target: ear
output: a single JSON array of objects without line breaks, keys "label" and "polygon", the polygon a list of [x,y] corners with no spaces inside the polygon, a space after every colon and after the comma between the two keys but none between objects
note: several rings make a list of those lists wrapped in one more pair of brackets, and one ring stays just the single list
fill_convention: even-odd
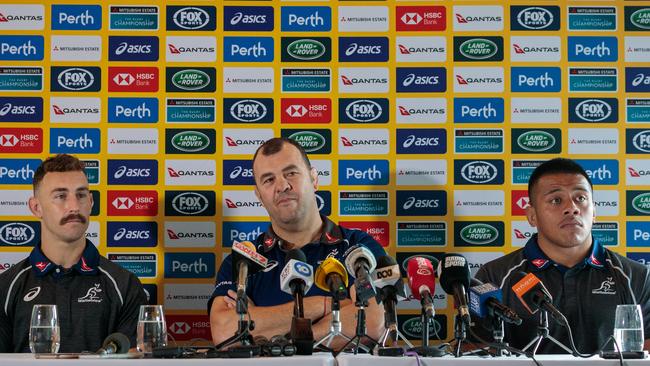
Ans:
[{"label": "ear", "polygon": [[94,206],[94,202],[92,193],[90,192],[88,192],[89,196],[90,207],[92,211],[92,207]]},{"label": "ear", "polygon": [[532,205],[528,204],[530,205],[526,208],[526,215],[528,222],[532,227],[536,227],[536,214],[535,210]]},{"label": "ear", "polygon": [[310,170],[310,176],[313,184],[314,190],[318,190],[319,181],[318,180],[318,173],[316,169],[317,168],[312,167]]},{"label": "ear", "polygon": [[35,217],[42,218],[42,208],[39,201],[38,200],[35,196],[31,196],[28,201],[28,205],[30,210]]}]

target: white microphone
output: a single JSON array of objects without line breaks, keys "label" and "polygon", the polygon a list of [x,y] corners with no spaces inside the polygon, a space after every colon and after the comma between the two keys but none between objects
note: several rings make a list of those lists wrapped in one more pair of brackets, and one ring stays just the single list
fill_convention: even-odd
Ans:
[{"label": "white microphone", "polygon": [[355,275],[356,302],[364,303],[377,294],[372,281],[370,274],[376,267],[377,263],[373,253],[367,248],[367,247],[359,246],[348,253],[345,257],[345,263],[347,271]]},{"label": "white microphone", "polygon": [[313,267],[309,264],[303,261],[295,259],[290,259],[286,264],[280,275],[280,282],[281,290],[294,296],[298,290],[296,283],[302,283],[303,285],[302,295],[308,292],[313,284]]}]

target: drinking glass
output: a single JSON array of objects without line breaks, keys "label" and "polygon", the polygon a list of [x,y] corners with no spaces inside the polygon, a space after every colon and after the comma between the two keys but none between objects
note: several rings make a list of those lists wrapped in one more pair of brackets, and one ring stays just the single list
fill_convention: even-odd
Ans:
[{"label": "drinking glass", "polygon": [[30,325],[29,338],[29,345],[32,353],[57,353],[60,346],[60,331],[56,305],[46,305],[38,304],[33,306]]},{"label": "drinking glass", "polygon": [[644,335],[642,314],[640,305],[627,305],[618,305],[616,309],[614,331],[614,336],[622,351],[643,351]]},{"label": "drinking glass", "polygon": [[137,351],[145,353],[152,353],[154,348],[167,346],[167,337],[166,324],[164,315],[162,305],[141,305],[139,313],[139,318],[137,330]]}]

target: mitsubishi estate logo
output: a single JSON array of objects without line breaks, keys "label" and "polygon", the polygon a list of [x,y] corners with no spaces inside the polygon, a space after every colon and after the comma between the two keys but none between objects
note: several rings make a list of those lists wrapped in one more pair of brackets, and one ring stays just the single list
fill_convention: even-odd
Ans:
[{"label": "mitsubishi estate logo", "polygon": [[99,293],[103,291],[100,287],[100,284],[97,283],[87,291],[86,295],[80,298],[77,299],[78,303],[86,303],[91,302],[96,303],[100,303],[102,302],[102,298],[98,296],[98,292]]},{"label": "mitsubishi estate logo", "polygon": [[600,287],[592,290],[593,294],[614,295],[616,294],[615,286],[615,282],[613,281],[613,277],[607,277],[607,279],[601,283]]}]

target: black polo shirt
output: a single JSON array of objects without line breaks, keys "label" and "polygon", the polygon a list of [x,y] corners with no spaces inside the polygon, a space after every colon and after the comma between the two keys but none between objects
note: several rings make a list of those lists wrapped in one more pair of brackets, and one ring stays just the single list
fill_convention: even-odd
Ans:
[{"label": "black polo shirt", "polygon": [[[650,337],[650,271],[644,266],[613,252],[594,241],[590,255],[572,268],[567,268],[550,260],[539,248],[536,233],[523,248],[483,265],[476,274],[476,278],[484,282],[491,282],[503,290],[503,302],[517,312],[524,319],[521,326],[507,325],[505,330],[506,340],[511,346],[522,348],[535,338],[540,311],[530,316],[511,289],[520,278],[515,275],[519,272],[534,273],[543,283],[553,297],[553,303],[566,317],[571,327],[576,346],[581,353],[594,353],[613,332],[615,309],[618,304],[641,304],[645,326],[644,332],[646,339]],[[549,334],[570,348],[568,332],[549,316]],[[546,340],[540,346],[539,353],[567,353],[563,349]]]},{"label": "black polo shirt", "polygon": [[[271,226],[266,232],[258,236],[255,242],[258,252],[263,255],[269,260],[266,269],[250,276],[247,283],[247,295],[256,306],[274,306],[293,301],[293,297],[289,294],[282,291],[280,287],[280,275],[285,265],[286,252],[283,248],[283,240],[274,233]],[[329,257],[333,257],[343,263],[348,253],[359,246],[364,246],[371,250],[376,258],[385,255],[384,249],[369,235],[363,231],[347,229],[335,224],[325,216],[321,216],[324,221],[323,231],[319,240],[305,245],[301,249],[304,253],[308,262],[315,270],[323,260]],[[232,277],[232,260],[229,254],[223,262],[218,273],[215,287],[208,305],[208,314],[210,311],[212,302],[215,297],[226,295],[228,290],[236,290],[235,281]],[[305,296],[330,296],[326,292],[313,285]],[[353,282],[353,278],[349,282],[350,287]]]},{"label": "black polo shirt", "polygon": [[0,275],[0,353],[17,352],[30,352],[28,339],[32,307],[36,304],[57,304],[61,341],[59,352],[70,352],[95,351],[100,348],[104,339],[113,332],[120,332],[128,336],[133,347],[136,345],[136,331],[140,305],[146,304],[146,296],[139,280],[135,275],[103,257],[90,241],[86,241],[86,246],[78,263],[68,270],[51,262],[42,252],[39,244],[33,249],[29,257],[23,260]]}]

